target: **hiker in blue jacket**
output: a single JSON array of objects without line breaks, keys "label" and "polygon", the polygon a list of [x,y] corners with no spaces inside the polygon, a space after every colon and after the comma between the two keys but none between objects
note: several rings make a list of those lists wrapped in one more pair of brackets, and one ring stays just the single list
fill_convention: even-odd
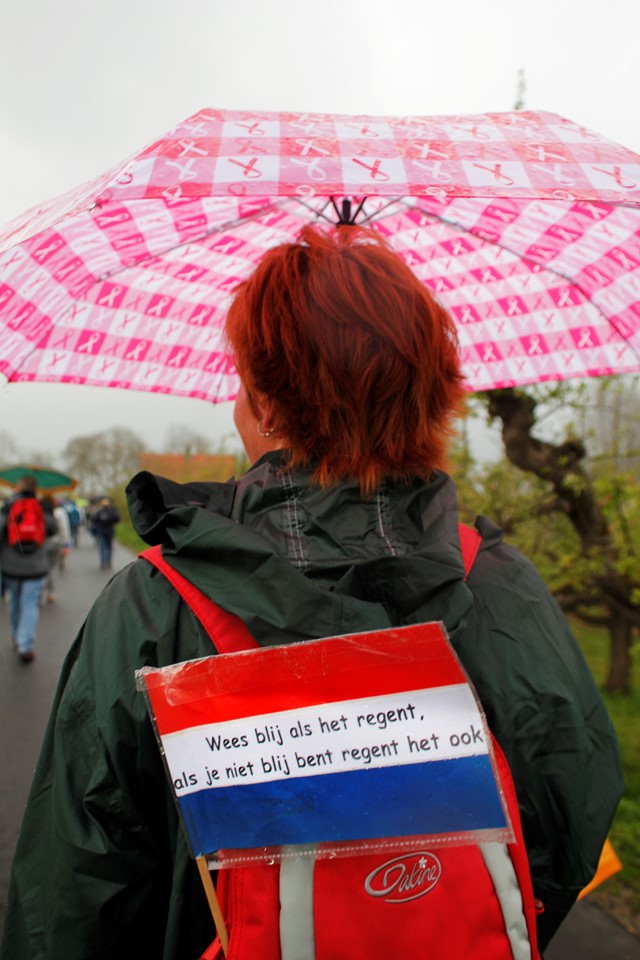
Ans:
[{"label": "hiker in blue jacket", "polygon": [[[46,539],[57,534],[57,525],[53,516],[45,514],[37,499],[37,486],[34,476],[26,475],[21,480],[15,495],[0,509],[0,567],[3,585],[9,595],[11,639],[18,658],[25,664],[31,663],[35,658],[34,644],[39,617],[39,600],[48,570]],[[26,501],[33,512],[36,522],[42,525],[40,534],[28,542],[11,542],[10,523],[12,507]]]}]

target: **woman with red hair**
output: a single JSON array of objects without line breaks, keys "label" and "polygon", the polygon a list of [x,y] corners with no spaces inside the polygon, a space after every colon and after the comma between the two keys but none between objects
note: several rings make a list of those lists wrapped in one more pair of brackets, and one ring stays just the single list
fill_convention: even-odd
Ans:
[{"label": "woman with red hair", "polygon": [[[254,416],[261,424],[260,449],[286,448],[288,467],[313,466],[313,480],[323,487],[349,479],[355,481],[366,496],[386,484],[420,477],[427,481],[434,469],[443,466],[454,417],[460,412],[463,380],[458,360],[456,331],[452,320],[399,257],[390,251],[373,233],[346,226],[329,234],[303,229],[300,243],[277,247],[266,254],[250,279],[240,287],[227,317],[226,329],[243,384],[237,409],[237,421],[244,440],[244,421]],[[255,430],[251,424],[245,443],[253,448]]]},{"label": "woman with red hair", "polygon": [[[130,515],[144,541],[161,546],[165,560],[219,606],[241,619],[257,643],[265,646],[441,620],[482,701],[491,729],[507,755],[516,785],[535,896],[545,905],[537,926],[543,948],[593,873],[622,788],[614,733],[594,682],[556,604],[532,567],[485,517],[477,520],[481,548],[467,578],[461,550],[454,483],[444,472],[447,444],[463,393],[453,321],[405,264],[371,232],[342,225],[334,230],[304,230],[299,241],[273,248],[236,292],[225,326],[242,382],[234,417],[252,465],[245,475],[228,483],[180,485],[142,472],[128,486]],[[3,958],[198,957],[215,934],[195,864],[191,860],[143,697],[135,693],[134,670],[209,656],[212,641],[203,626],[160,572],[142,559],[115,576],[93,607],[64,668],[18,847],[11,886]],[[394,957],[393,938],[379,952]]]}]

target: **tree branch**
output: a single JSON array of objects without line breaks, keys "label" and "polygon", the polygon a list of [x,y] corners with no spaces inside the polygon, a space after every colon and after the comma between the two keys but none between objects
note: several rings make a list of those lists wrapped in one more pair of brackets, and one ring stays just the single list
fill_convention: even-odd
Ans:
[{"label": "tree branch", "polygon": [[536,422],[535,414],[536,402],[531,396],[511,388],[486,392],[489,416],[501,420],[503,442],[508,459],[516,466],[525,471],[533,473],[551,485],[556,495],[556,499],[573,524],[587,554],[597,548],[611,555],[613,549],[606,520],[597,504],[589,477],[580,464],[586,453],[583,444],[573,439],[557,445],[542,441],[532,436],[531,432]]}]

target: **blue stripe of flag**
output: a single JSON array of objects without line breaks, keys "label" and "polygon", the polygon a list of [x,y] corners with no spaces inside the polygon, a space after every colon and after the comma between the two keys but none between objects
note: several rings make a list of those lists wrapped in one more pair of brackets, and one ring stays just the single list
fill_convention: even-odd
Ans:
[{"label": "blue stripe of flag", "polygon": [[194,855],[212,853],[220,849],[244,849],[256,847],[352,840],[505,828],[506,823],[489,756],[483,755],[392,767],[360,770],[202,790],[178,798]]}]

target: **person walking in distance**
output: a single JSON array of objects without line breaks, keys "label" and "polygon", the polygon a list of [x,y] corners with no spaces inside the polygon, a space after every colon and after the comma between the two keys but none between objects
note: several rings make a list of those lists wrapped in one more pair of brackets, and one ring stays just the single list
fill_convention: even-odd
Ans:
[{"label": "person walking in distance", "polygon": [[48,534],[45,541],[45,549],[47,557],[47,572],[41,595],[41,602],[55,603],[57,599],[55,589],[55,571],[58,564],[62,545],[62,538],[55,512],[55,502],[52,496],[46,495],[41,498],[40,502],[46,518],[52,520],[55,525],[55,530],[52,534]]},{"label": "person walking in distance", "polygon": [[78,547],[79,543],[79,534],[81,523],[81,514],[77,503],[70,499],[64,502],[63,506],[67,514],[71,537],[71,542],[73,547]]},{"label": "person walking in distance", "polygon": [[10,603],[10,621],[13,644],[21,661],[28,664],[35,656],[33,649],[39,614],[39,600],[47,572],[46,538],[57,533],[57,524],[52,516],[46,516],[36,496],[36,481],[31,475],[25,475],[21,480],[17,493],[5,504],[0,513],[0,567]]},{"label": "person walking in distance", "polygon": [[120,516],[112,501],[105,496],[100,502],[92,517],[92,524],[98,547],[101,569],[112,569],[112,548],[115,526],[120,521]]}]

